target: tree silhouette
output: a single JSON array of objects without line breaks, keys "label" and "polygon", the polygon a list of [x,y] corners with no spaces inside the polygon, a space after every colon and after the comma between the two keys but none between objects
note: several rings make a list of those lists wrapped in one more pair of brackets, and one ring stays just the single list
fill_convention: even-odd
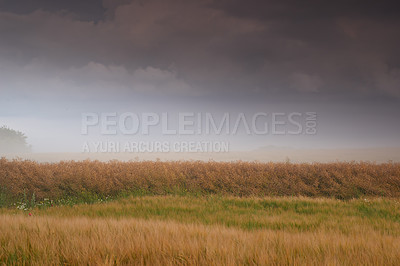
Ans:
[{"label": "tree silhouette", "polygon": [[1,126],[3,127],[0,127],[0,154],[15,153],[26,153],[31,151],[31,149],[30,145],[28,145],[26,140],[27,138],[25,134],[19,131],[14,130],[9,128],[5,126]]}]

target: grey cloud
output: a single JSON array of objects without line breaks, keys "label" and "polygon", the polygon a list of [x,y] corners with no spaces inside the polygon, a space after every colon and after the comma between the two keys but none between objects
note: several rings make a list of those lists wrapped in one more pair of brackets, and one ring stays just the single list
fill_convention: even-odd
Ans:
[{"label": "grey cloud", "polygon": [[[74,126],[79,133],[80,112],[163,112],[167,111],[234,112],[317,111],[320,131],[317,136],[294,141],[302,144],[304,140],[312,146],[319,143],[333,147],[340,145],[398,145],[400,87],[400,33],[400,15],[395,1],[347,1],[247,0],[84,0],[0,0],[0,120],[16,128],[27,129],[27,134],[41,140],[36,145],[44,145],[55,135],[64,143],[74,140],[72,133]],[[272,139],[241,139],[240,143],[246,146],[275,141]],[[287,143],[287,138],[282,138],[280,143]]]},{"label": "grey cloud", "polygon": [[390,69],[386,66],[383,66],[380,70],[376,72],[374,76],[375,80],[374,80],[377,88],[387,93],[396,97],[400,98],[400,68],[394,68]]},{"label": "grey cloud", "polygon": [[83,1],[79,0],[70,0],[66,1],[62,0],[34,0],[36,1],[28,0],[0,0],[0,10],[20,14],[28,14],[33,12],[37,10],[42,10],[46,11],[53,12],[73,13],[76,18],[82,20],[86,20],[90,21],[103,19],[104,17],[105,8],[102,3],[102,0],[87,0]]},{"label": "grey cloud", "polygon": [[[318,91],[321,97],[350,98],[380,96],[390,98],[399,98],[396,88],[397,76],[396,71],[400,66],[400,56],[396,48],[400,45],[399,21],[393,1],[380,2],[366,1],[360,4],[354,1],[347,2],[291,1],[232,1],[191,1],[171,0],[129,1],[125,0],[115,1],[104,0],[91,3],[96,9],[97,21],[90,21],[91,15],[84,12],[85,8],[74,1],[67,5],[58,1],[51,4],[38,0],[37,5],[23,10],[7,1],[0,2],[0,34],[7,37],[0,39],[0,59],[9,60],[24,66],[35,60],[44,60],[49,68],[61,69],[68,77],[70,69],[86,68],[92,61],[105,67],[118,66],[125,69],[131,78],[138,72],[159,70],[159,76],[166,71],[181,83],[167,82],[170,86],[175,86],[204,95],[222,94],[239,95],[247,94],[256,97],[268,97],[277,94],[288,98],[308,91]],[[125,76],[113,79],[114,88],[136,90]],[[380,71],[380,65],[386,65],[389,69]],[[174,92],[166,88],[165,93]],[[149,90],[157,90],[150,85]]]},{"label": "grey cloud", "polygon": [[294,73],[291,77],[293,84],[292,82],[292,87],[302,92],[318,92],[320,87],[324,84],[320,77],[314,75],[310,75],[303,73]]},{"label": "grey cloud", "polygon": [[186,83],[177,77],[176,73],[172,70],[166,69],[165,70],[152,67],[143,68],[139,68],[133,71],[117,65],[104,65],[99,63],[91,62],[84,66],[78,67],[61,68],[50,65],[43,61],[38,60],[34,60],[30,63],[23,66],[13,65],[9,63],[3,65],[0,62],[0,79],[2,82],[0,85],[0,91],[2,95],[13,95],[17,99],[29,98],[34,99],[50,100],[66,98],[72,99],[78,95],[80,99],[94,100],[95,99],[123,99],[127,97],[133,97],[137,95],[173,94],[191,95],[196,92]]}]

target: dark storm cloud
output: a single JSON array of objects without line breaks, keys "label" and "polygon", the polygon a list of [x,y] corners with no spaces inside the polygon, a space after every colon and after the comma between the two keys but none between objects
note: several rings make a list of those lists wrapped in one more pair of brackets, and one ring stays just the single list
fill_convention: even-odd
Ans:
[{"label": "dark storm cloud", "polygon": [[105,8],[102,3],[102,0],[66,0],[68,1],[62,0],[16,0],[0,0],[0,9],[4,12],[10,12],[20,14],[28,14],[33,12],[39,9],[46,11],[53,12],[67,12],[75,14],[77,18],[84,20],[98,20],[104,17]]},{"label": "dark storm cloud", "polygon": [[[141,1],[43,1],[4,1],[0,2],[0,65],[7,88],[3,85],[1,89],[26,92],[36,90],[61,92],[71,90],[102,91],[106,97],[108,89],[113,95],[116,90],[122,91],[159,92],[167,94],[214,95],[247,96],[264,99],[268,97],[287,99],[353,99],[400,98],[400,35],[400,16],[395,2],[361,1],[229,1],[163,1],[159,0]],[[21,76],[26,77],[24,82],[15,82]]]},{"label": "dark storm cloud", "polygon": [[139,112],[190,111],[233,112],[317,111],[319,119],[319,134],[313,138],[284,138],[276,143],[270,138],[239,140],[240,145],[257,147],[265,144],[325,146],[332,147],[354,145],[365,146],[398,145],[399,136],[400,66],[400,15],[395,1],[306,1],[250,0],[246,1],[180,0],[67,0],[0,0],[0,122],[22,130],[37,140],[33,145],[46,146],[50,136],[57,136],[65,143],[74,143],[79,130],[81,112]]},{"label": "dark storm cloud", "polygon": [[295,20],[332,18],[336,18],[341,16],[364,17],[371,19],[380,19],[397,18],[399,13],[398,2],[393,0],[389,1],[385,1],[363,0],[365,1],[353,0],[323,1],[315,0],[307,0],[303,1],[291,0],[282,1],[276,0],[248,0],[245,5],[242,0],[224,0],[220,1],[211,1],[210,5],[230,13],[236,16],[257,18],[263,20],[276,19]]}]

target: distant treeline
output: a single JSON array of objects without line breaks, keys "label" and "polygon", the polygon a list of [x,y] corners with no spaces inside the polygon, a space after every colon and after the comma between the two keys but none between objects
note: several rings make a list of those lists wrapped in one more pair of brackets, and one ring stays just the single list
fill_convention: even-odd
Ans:
[{"label": "distant treeline", "polygon": [[28,145],[26,140],[27,138],[25,134],[19,131],[15,130],[12,129],[5,126],[1,126],[0,129],[0,154],[19,153],[27,153],[31,151],[31,147]]}]

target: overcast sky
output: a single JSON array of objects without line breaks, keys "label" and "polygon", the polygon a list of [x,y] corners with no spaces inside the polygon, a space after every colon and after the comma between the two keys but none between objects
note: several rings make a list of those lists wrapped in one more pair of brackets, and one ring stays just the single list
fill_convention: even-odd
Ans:
[{"label": "overcast sky", "polygon": [[183,0],[87,0],[83,1],[41,0],[0,0],[0,123],[26,132],[35,151],[77,151],[81,143],[80,126],[82,112],[209,112],[296,112],[314,111],[318,113],[319,134],[302,138],[265,136],[248,139],[237,137],[236,148],[255,148],[268,145],[306,147],[344,147],[399,146],[400,134],[400,15],[397,1],[308,1],[254,0],[243,1]]}]

